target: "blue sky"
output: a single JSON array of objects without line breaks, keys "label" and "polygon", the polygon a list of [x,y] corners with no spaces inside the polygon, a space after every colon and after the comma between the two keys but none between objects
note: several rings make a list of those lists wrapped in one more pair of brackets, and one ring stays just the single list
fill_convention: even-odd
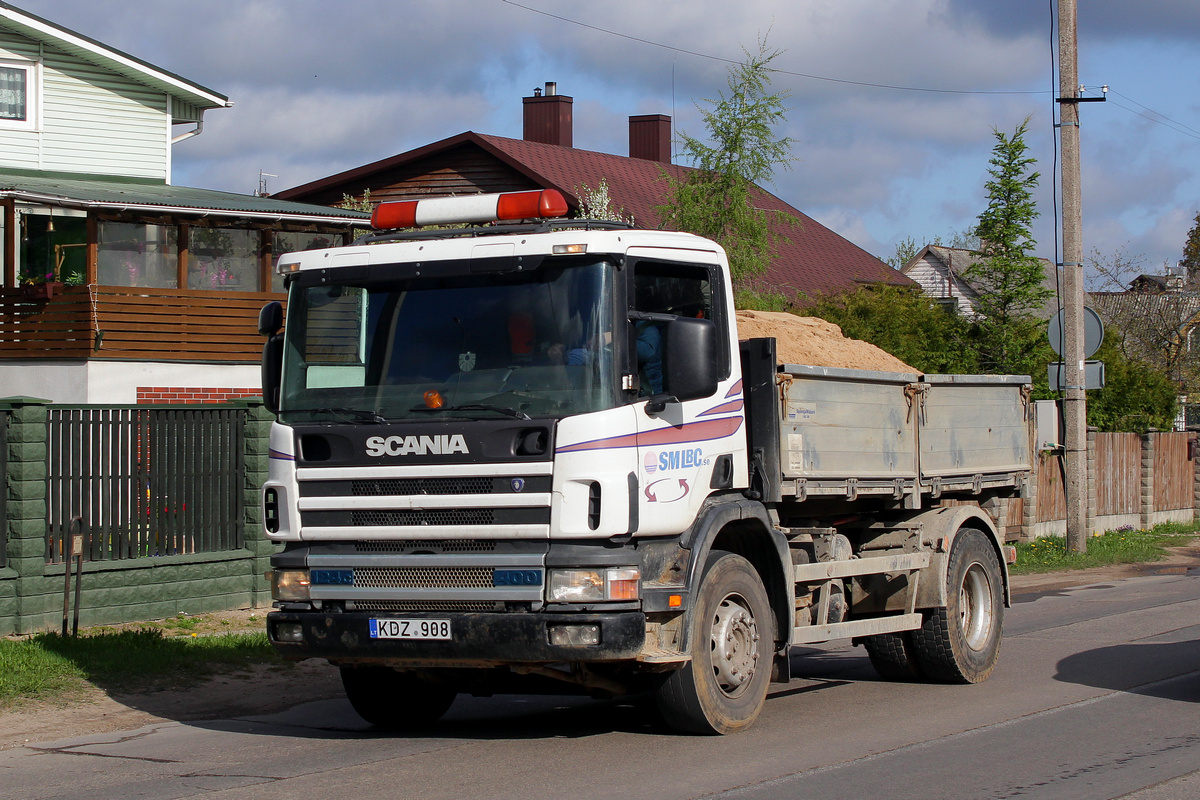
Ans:
[{"label": "blue sky", "polygon": [[[260,170],[272,174],[270,189],[283,189],[469,130],[520,138],[522,97],[549,80],[574,99],[576,147],[624,155],[629,114],[670,113],[678,130],[704,135],[695,101],[714,97],[725,87],[727,63],[769,31],[769,45],[782,51],[773,88],[790,92],[788,124],[778,132],[796,138],[794,168],[778,174],[771,189],[787,201],[876,255],[887,258],[905,236],[921,241],[968,229],[985,205],[984,184],[995,128],[1006,132],[1030,117],[1029,145],[1040,170],[1038,255],[1054,258],[1052,50],[1050,23],[1054,0],[687,0],[596,0],[588,4],[536,0],[344,0],[336,4],[309,0],[16,0],[18,6],[230,96],[235,107],[209,112],[204,133],[174,147],[174,183],[249,193],[256,188]],[[1082,105],[1084,249],[1106,257],[1122,249],[1150,273],[1176,262],[1200,204],[1200,3],[1177,0],[1086,0],[1079,10],[1080,81],[1090,89],[1108,84],[1110,102]],[[906,91],[807,78],[802,75],[942,91]]]}]

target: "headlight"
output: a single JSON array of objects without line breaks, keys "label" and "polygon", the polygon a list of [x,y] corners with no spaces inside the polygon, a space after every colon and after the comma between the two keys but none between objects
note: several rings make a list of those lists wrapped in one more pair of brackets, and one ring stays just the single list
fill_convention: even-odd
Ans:
[{"label": "headlight", "polygon": [[279,601],[307,601],[311,598],[309,590],[310,584],[309,571],[302,569],[292,569],[290,570],[275,570],[270,573],[273,599]]},{"label": "headlight", "polygon": [[558,569],[549,571],[549,602],[577,603],[638,600],[639,593],[640,570],[636,567],[618,567],[591,569]]}]

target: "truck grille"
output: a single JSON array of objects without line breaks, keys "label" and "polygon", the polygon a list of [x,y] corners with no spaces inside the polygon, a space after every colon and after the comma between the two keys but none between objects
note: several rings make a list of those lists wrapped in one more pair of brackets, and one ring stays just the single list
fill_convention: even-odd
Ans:
[{"label": "truck grille", "polygon": [[362,553],[407,553],[411,551],[442,553],[471,553],[494,552],[497,546],[495,541],[464,540],[459,541],[451,540],[405,540],[403,541],[365,541],[355,542],[355,551]]},{"label": "truck grille", "polygon": [[370,612],[491,612],[503,609],[503,604],[489,601],[441,601],[401,600],[397,601],[387,600],[354,601],[354,610]]},{"label": "truck grille", "polygon": [[417,589],[493,589],[493,568],[431,567],[383,567],[367,568],[359,567],[354,570],[354,587],[359,588]]},{"label": "truck grille", "polygon": [[472,478],[433,478],[354,480],[351,488],[352,496],[462,495],[473,494],[490,494],[493,490],[493,479],[486,477]]},{"label": "truck grille", "polygon": [[432,525],[491,525],[494,521],[494,510],[485,508],[464,509],[387,510],[374,510],[368,511],[356,510],[351,513],[351,525],[356,526],[409,526]]}]

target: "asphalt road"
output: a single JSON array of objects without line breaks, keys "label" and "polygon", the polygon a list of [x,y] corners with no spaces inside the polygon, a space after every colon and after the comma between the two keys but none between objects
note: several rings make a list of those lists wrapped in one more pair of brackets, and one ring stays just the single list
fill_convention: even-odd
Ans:
[{"label": "asphalt road", "polygon": [[877,680],[863,650],[844,642],[795,650],[792,684],[775,687],[764,714],[752,730],[730,737],[678,736],[660,727],[647,703],[523,697],[459,698],[441,725],[424,737],[396,738],[373,733],[342,700],[302,703],[282,714],[198,723],[166,722],[131,731],[26,746],[0,752],[0,798],[204,798],[208,800],[295,798],[455,798],[763,798],[1080,799],[1193,800],[1200,797],[1200,576],[1199,572],[1138,578],[1018,597],[1007,617],[1001,663],[989,681],[977,686],[898,684]]}]

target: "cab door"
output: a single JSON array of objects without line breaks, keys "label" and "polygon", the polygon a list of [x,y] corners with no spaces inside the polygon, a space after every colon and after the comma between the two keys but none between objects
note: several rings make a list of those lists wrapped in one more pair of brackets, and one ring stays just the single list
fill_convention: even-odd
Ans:
[{"label": "cab door", "polygon": [[[639,534],[676,534],[686,529],[696,517],[701,504],[711,492],[733,487],[739,463],[745,471],[745,434],[740,382],[732,368],[732,328],[720,270],[716,265],[684,263],[647,258],[633,260],[629,288],[629,369],[636,374],[637,460]],[[675,319],[712,320],[718,340],[716,351],[718,381],[714,393],[704,397],[677,402],[672,396],[665,352]]]}]

